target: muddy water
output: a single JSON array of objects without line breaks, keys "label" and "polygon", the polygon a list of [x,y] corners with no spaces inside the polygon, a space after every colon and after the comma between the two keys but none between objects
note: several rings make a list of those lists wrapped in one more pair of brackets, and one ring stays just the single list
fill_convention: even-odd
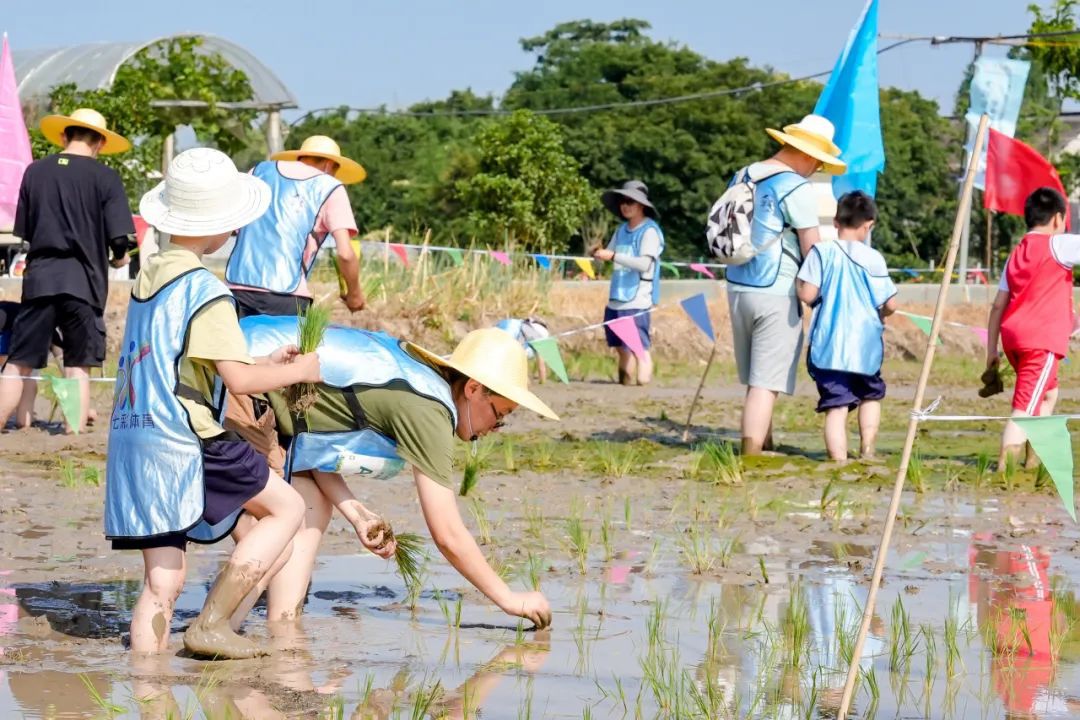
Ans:
[{"label": "muddy water", "polygon": [[[686,538],[656,523],[647,531],[612,520],[613,558],[593,547],[585,578],[563,548],[547,547],[541,581],[556,613],[551,631],[519,633],[514,623],[469,593],[456,594],[461,581],[437,561],[414,610],[406,607],[403,585],[388,564],[371,556],[324,556],[309,595],[302,630],[271,637],[258,612],[246,631],[277,649],[271,659],[207,664],[170,653],[156,663],[132,666],[123,651],[123,632],[139,587],[136,582],[19,583],[6,576],[0,594],[0,717],[411,717],[418,698],[438,683],[441,691],[429,710],[433,716],[562,717],[827,717],[836,710],[872,558],[872,541],[810,538],[803,547],[780,529],[812,519],[809,509],[779,515],[774,530],[742,535],[725,564],[699,576],[689,571]],[[1080,577],[1075,528],[1036,527],[991,501],[975,505],[938,498],[906,507],[909,525],[923,518],[951,518],[938,526],[926,524],[893,553],[860,667],[864,673],[854,709],[860,717],[1080,717],[1080,614],[1069,579]],[[178,632],[197,611],[222,553],[198,555],[171,630]]]}]

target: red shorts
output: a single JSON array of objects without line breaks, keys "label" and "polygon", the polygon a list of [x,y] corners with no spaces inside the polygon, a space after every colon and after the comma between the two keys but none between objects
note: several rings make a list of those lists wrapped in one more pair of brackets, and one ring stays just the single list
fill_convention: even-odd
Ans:
[{"label": "red shorts", "polygon": [[1016,372],[1016,380],[1012,405],[1013,409],[1022,411],[1031,416],[1039,415],[1041,404],[1046,393],[1058,387],[1058,366],[1061,358],[1046,350],[1005,350],[1005,355]]}]

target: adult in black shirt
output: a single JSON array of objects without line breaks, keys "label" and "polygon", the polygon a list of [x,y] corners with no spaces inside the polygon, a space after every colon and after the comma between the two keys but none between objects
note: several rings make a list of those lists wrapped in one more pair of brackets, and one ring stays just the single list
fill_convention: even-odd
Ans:
[{"label": "adult in black shirt", "polygon": [[107,129],[104,118],[94,110],[78,109],[69,116],[53,115],[42,120],[41,129],[46,138],[65,148],[61,152],[33,162],[25,171],[20,189],[13,233],[28,243],[27,266],[23,278],[22,303],[13,325],[10,353],[0,381],[0,426],[4,425],[18,404],[24,377],[46,365],[51,341],[57,329],[61,333],[65,377],[80,379],[82,416],[77,427],[69,427],[70,432],[84,429],[89,405],[89,368],[102,366],[105,355],[105,328],[103,315],[108,293],[107,266],[119,267],[127,263],[127,236],[135,232],[132,217],[119,174],[95,160],[98,155],[125,151],[131,147],[129,141]]}]

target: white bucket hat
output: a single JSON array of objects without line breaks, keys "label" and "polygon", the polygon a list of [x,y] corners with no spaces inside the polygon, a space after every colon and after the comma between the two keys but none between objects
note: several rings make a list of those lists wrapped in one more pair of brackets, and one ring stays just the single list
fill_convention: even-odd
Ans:
[{"label": "white bucket hat", "polygon": [[268,208],[271,197],[270,188],[265,182],[251,175],[239,172],[230,158],[220,151],[209,148],[194,148],[179,154],[170,162],[165,180],[143,196],[139,206],[141,216],[159,231],[174,235],[200,237],[215,235],[239,229],[261,216]]}]

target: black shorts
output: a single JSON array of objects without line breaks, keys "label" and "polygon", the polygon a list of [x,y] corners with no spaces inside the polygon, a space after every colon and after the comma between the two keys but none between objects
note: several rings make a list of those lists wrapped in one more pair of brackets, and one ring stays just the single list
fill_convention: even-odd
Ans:
[{"label": "black shorts", "polygon": [[810,373],[816,384],[820,396],[816,411],[820,413],[837,408],[845,407],[850,411],[856,409],[863,401],[881,401],[886,395],[886,386],[879,372],[871,376],[832,370],[823,370],[809,366]]},{"label": "black shorts", "polygon": [[254,315],[287,316],[295,316],[304,311],[313,303],[311,298],[265,292],[242,290],[233,290],[232,292],[237,304],[238,318],[243,318]]},{"label": "black shorts", "polygon": [[[203,442],[204,491],[205,495],[203,519],[212,525],[222,522],[263,490],[268,482],[270,471],[266,458],[259,454],[254,447],[230,431],[217,437]],[[186,548],[187,536],[183,531],[150,537],[112,539],[113,550],[138,550],[166,547]]]},{"label": "black shorts", "polygon": [[65,367],[101,367],[105,358],[105,324],[101,312],[85,301],[69,295],[58,295],[33,299],[22,303],[15,318],[10,341],[9,362],[34,369],[44,368],[47,364],[50,348],[59,332]]}]

